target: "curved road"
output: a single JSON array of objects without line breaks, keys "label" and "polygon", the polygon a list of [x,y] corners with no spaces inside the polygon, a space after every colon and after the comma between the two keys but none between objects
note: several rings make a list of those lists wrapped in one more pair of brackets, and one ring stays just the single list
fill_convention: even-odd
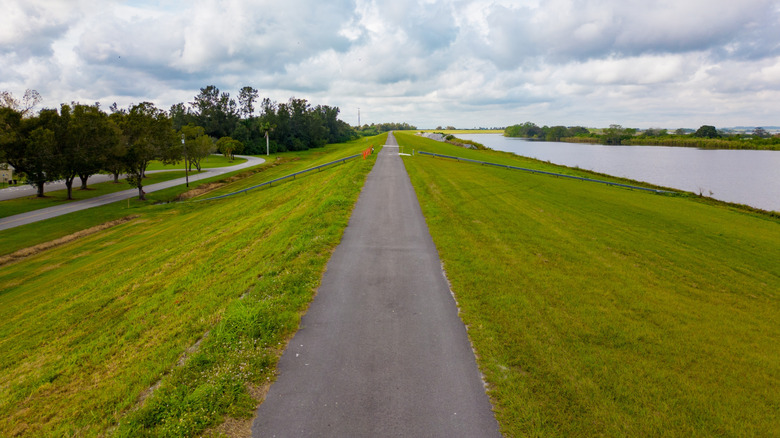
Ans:
[{"label": "curved road", "polygon": [[[11,186],[0,189],[0,201],[14,199],[22,197],[33,196],[37,195],[37,188],[28,184],[20,184],[15,186]],[[44,188],[44,193],[60,190],[64,190],[67,188],[64,179],[45,183]],[[106,182],[113,182],[113,175],[103,174],[97,174],[89,176],[89,185]],[[172,169],[170,170],[154,170],[148,171],[145,173],[150,174],[180,170],[184,169]],[[74,181],[73,190],[78,190],[80,186],[80,180],[76,179]],[[124,179],[127,175],[120,175],[120,178]],[[120,182],[125,184],[125,181]]]},{"label": "curved road", "polygon": [[[52,207],[32,211],[0,219],[0,231],[11,228],[90,208],[107,204],[137,196],[139,192],[135,187],[127,190]],[[248,160],[243,163],[228,167],[206,169],[201,173],[189,176],[191,182],[220,175],[264,163],[265,159],[252,156],[235,155]],[[150,185],[143,188],[146,193],[150,193],[156,191],[180,185],[186,183],[186,178],[181,178]]]},{"label": "curved road", "polygon": [[318,293],[278,365],[278,377],[257,412],[252,431],[254,437],[495,437],[500,436],[467,335],[442,270],[440,261],[394,139],[391,133],[366,182],[341,241],[329,261]]}]

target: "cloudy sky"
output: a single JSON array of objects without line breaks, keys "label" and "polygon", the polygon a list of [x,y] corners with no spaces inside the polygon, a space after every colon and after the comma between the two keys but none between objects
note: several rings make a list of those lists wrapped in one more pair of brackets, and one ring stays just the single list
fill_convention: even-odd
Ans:
[{"label": "cloudy sky", "polygon": [[166,109],[176,102],[190,102],[201,87],[212,84],[234,96],[244,84],[258,89],[261,96],[284,102],[292,96],[341,108],[341,119],[356,125],[358,107],[363,123],[394,121],[425,127],[452,125],[459,127],[502,126],[523,122],[601,127],[614,123],[635,127],[759,126],[780,125],[780,1],[776,0],[440,0],[284,0],[221,1],[3,0],[0,16],[0,88],[21,96],[27,88],[39,90],[49,108],[69,101],[126,105],[148,100]]}]

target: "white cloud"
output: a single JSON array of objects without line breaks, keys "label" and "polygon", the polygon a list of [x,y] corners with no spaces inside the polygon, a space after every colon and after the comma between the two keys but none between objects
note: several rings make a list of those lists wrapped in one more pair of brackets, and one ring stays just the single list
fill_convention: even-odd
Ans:
[{"label": "white cloud", "polygon": [[0,20],[0,87],[21,95],[27,87],[40,90],[48,107],[73,100],[125,104],[149,99],[164,107],[179,101],[190,101],[200,87],[211,84],[233,93],[242,85],[253,85],[265,96],[282,101],[293,95],[328,105],[344,106],[343,116],[361,106],[365,121],[405,121],[422,126],[441,124],[496,126],[530,120],[542,123],[657,126],[682,123],[779,124],[773,106],[780,93],[780,8],[774,0],[715,1],[709,0],[401,0],[390,2],[376,0],[332,1],[292,0],[282,3],[266,0],[220,0],[157,2],[6,0]]}]

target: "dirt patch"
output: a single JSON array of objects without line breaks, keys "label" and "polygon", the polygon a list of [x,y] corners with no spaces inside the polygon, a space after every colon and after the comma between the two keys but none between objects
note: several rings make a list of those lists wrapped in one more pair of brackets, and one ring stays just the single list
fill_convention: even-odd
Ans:
[{"label": "dirt patch", "polygon": [[190,199],[199,196],[226,185],[226,182],[217,181],[217,182],[203,184],[182,194],[178,196],[177,201],[182,201]]},{"label": "dirt patch", "polygon": [[112,227],[128,222],[140,216],[138,215],[131,215],[123,218],[101,224],[57,239],[30,247],[22,249],[8,255],[0,256],[0,267],[40,253],[47,250],[73,241]]}]

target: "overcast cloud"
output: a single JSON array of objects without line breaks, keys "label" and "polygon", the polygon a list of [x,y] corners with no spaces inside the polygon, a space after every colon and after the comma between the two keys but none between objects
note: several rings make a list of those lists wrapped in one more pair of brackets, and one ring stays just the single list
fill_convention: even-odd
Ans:
[{"label": "overcast cloud", "polygon": [[259,89],[261,96],[282,102],[293,96],[341,108],[342,119],[356,125],[359,106],[362,122],[404,121],[423,127],[452,124],[458,127],[503,126],[530,120],[540,124],[576,124],[598,127],[615,123],[639,128],[756,125],[780,125],[780,1],[760,0],[551,0],[547,1],[433,0],[353,1],[344,0],[230,1],[136,1],[4,0],[0,20],[0,88],[21,96],[27,88],[39,90],[49,108],[69,101],[124,105],[149,100],[166,109],[175,103],[192,101],[199,88],[212,84],[234,95],[245,84]]}]

